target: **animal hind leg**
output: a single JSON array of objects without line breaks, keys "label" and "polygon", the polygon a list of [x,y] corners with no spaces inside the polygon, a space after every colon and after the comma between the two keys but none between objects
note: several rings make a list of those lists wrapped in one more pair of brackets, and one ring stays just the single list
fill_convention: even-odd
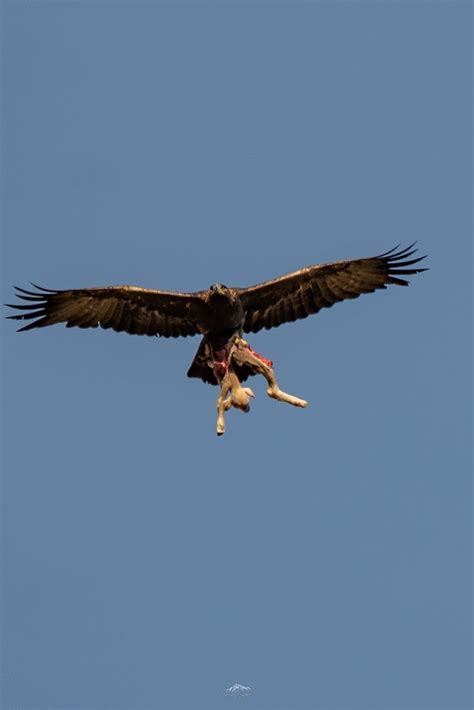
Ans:
[{"label": "animal hind leg", "polygon": [[225,434],[225,412],[232,407],[234,407],[246,413],[250,410],[249,402],[251,397],[255,397],[253,391],[247,387],[242,387],[237,375],[232,370],[230,366],[220,382],[220,393],[217,402],[217,410],[218,414],[217,421],[217,436]]},{"label": "animal hind leg", "polygon": [[268,396],[279,401],[285,402],[295,406],[304,408],[308,406],[308,402],[304,400],[289,394],[281,390],[277,382],[274,371],[272,362],[264,358],[254,351],[243,339],[239,338],[235,343],[231,353],[231,357],[237,364],[246,364],[256,372],[263,375],[267,381],[268,385],[267,392]]}]

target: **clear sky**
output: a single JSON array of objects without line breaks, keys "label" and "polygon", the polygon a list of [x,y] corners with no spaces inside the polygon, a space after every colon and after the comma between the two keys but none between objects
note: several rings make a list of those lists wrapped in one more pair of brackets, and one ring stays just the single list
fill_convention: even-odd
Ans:
[{"label": "clear sky", "polygon": [[[229,412],[225,437],[215,437],[215,389],[184,376],[198,343],[195,339],[165,340],[58,326],[18,335],[12,322],[4,321],[3,614],[3,708],[254,709],[466,710],[472,707],[471,686],[471,305],[472,5],[467,2],[69,2],[6,0],[2,3],[3,89],[3,301],[12,301],[11,284],[66,288],[127,283],[164,289],[199,290],[214,282],[245,286],[315,262],[372,255],[417,240],[431,267],[406,289],[395,287],[337,306],[306,320],[252,336],[250,344],[275,362],[281,387],[310,401],[307,411],[267,399],[262,381],[252,381],[257,396],[249,414]],[[225,689],[236,682],[253,688],[249,697],[225,697]]]}]

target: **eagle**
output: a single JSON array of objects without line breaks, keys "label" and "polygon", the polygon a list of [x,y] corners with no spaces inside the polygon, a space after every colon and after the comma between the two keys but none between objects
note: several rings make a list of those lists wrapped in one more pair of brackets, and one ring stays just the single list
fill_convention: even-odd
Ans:
[{"label": "eagle", "polygon": [[[136,335],[175,337],[201,335],[201,341],[186,375],[214,385],[219,384],[219,371],[215,363],[225,363],[233,343],[245,333],[253,333],[304,318],[336,303],[385,288],[389,285],[408,286],[408,281],[401,277],[414,275],[428,269],[417,266],[427,256],[414,256],[417,251],[414,243],[403,249],[398,246],[378,256],[311,265],[285,275],[248,287],[228,287],[220,283],[213,284],[206,290],[191,292],[164,291],[126,285],[60,290],[51,290],[32,284],[34,291],[16,287],[17,296],[23,303],[5,304],[19,312],[8,318],[19,321],[32,321],[18,329],[22,332],[63,322],[68,327],[111,329]],[[245,364],[235,364],[235,370],[240,382],[256,372]]]}]

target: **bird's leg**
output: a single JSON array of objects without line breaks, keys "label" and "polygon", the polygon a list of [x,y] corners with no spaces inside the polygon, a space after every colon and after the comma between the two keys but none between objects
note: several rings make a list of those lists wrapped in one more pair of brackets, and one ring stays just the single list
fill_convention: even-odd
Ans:
[{"label": "bird's leg", "polygon": [[237,338],[231,352],[231,357],[237,364],[246,364],[256,372],[263,375],[268,382],[267,394],[272,398],[299,407],[305,407],[309,404],[307,401],[286,393],[279,388],[275,375],[273,367],[273,363],[257,353],[249,346],[247,342],[240,338]]},{"label": "bird's leg", "polygon": [[229,367],[220,382],[220,394],[217,401],[217,409],[218,413],[217,422],[217,434],[222,435],[225,431],[225,421],[224,416],[225,412],[232,407],[239,409],[247,413],[250,409],[249,404],[250,398],[254,396],[253,391],[249,388],[243,388],[236,374]]}]

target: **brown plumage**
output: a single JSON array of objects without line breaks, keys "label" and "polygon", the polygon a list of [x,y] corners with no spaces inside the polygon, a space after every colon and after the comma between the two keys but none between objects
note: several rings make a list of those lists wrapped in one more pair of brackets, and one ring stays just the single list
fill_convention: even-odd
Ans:
[{"label": "brown plumage", "polygon": [[[375,257],[313,265],[263,283],[245,288],[228,288],[217,283],[207,290],[192,293],[160,291],[132,286],[116,286],[66,290],[50,290],[33,285],[36,291],[17,288],[17,296],[27,303],[7,305],[21,312],[9,318],[21,321],[32,321],[18,330],[22,331],[63,322],[69,327],[94,328],[99,326],[132,334],[168,337],[190,336],[200,334],[204,336],[188,373],[192,377],[198,377],[212,384],[217,383],[211,362],[228,348],[229,342],[243,332],[255,332],[308,316],[339,301],[356,298],[361,294],[385,288],[389,284],[408,286],[408,281],[400,277],[419,273],[427,269],[413,266],[426,257],[409,258],[416,252],[413,245],[399,251],[396,248]],[[237,375],[244,380],[252,372],[243,370]]]}]

